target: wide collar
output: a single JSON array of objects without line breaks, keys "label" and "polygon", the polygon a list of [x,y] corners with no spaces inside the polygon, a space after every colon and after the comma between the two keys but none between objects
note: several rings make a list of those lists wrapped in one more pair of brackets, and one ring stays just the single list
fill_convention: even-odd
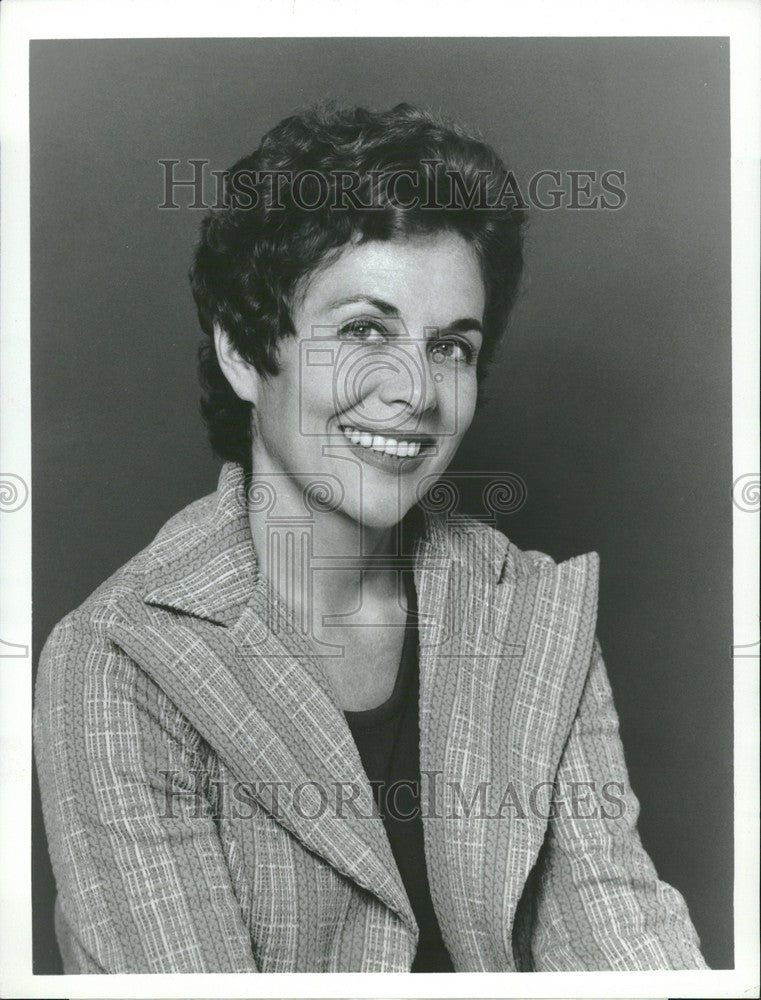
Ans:
[{"label": "wide collar", "polygon": [[[158,684],[224,762],[235,779],[253,786],[258,801],[311,851],[388,905],[409,929],[413,955],[418,930],[382,824],[373,814],[373,797],[354,742],[313,642],[303,633],[259,570],[248,521],[246,484],[242,467],[229,462],[221,471],[217,493],[192,505],[167,524],[144,557],[146,587],[123,599],[123,614],[109,626],[109,634]],[[556,567],[550,559],[539,565],[489,528],[470,520],[454,520],[428,511],[416,533],[413,553],[420,643],[421,766],[436,769],[478,752],[466,731],[447,722],[455,712],[478,718],[478,684],[468,696],[458,678],[473,671],[473,663],[506,665],[494,675],[515,690],[533,690],[534,678],[549,670],[568,674],[558,714],[573,717],[583,671],[568,664],[590,657],[596,602],[596,565],[585,555]],[[521,750],[528,735],[517,725],[511,729],[505,757],[514,761],[514,776],[525,783],[550,777],[570,720],[560,718],[547,739],[547,752],[526,760]],[[569,634],[569,654],[548,665],[540,642],[547,629]],[[522,863],[538,850],[543,830],[537,824],[515,832]],[[441,852],[452,825],[426,823],[426,848]],[[453,956],[458,949],[456,928],[445,918],[441,926]],[[336,788],[352,789],[353,805],[336,810]],[[273,801],[273,786],[304,789],[298,800],[287,792]],[[445,871],[431,872],[433,891],[444,893]],[[472,955],[459,954],[460,965],[475,961]]]}]

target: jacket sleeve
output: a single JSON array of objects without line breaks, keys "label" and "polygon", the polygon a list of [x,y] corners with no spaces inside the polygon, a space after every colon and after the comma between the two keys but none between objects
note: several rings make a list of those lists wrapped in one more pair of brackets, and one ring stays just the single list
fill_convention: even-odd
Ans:
[{"label": "jacket sleeve", "polygon": [[630,788],[618,728],[618,721],[599,645],[595,642],[590,669],[569,738],[561,758],[555,786],[553,811],[539,867],[532,936],[532,958],[535,971],[608,970],[670,970],[707,968],[684,900],[678,891],[659,880],[653,864],[642,845],[636,827],[639,804]]},{"label": "jacket sleeve", "polygon": [[56,930],[66,972],[139,973],[257,972],[251,942],[234,891],[204,782],[205,750],[199,737],[155,684],[106,636],[103,627],[78,612],[58,625],[43,650],[36,687],[34,742],[49,849],[57,885]]}]

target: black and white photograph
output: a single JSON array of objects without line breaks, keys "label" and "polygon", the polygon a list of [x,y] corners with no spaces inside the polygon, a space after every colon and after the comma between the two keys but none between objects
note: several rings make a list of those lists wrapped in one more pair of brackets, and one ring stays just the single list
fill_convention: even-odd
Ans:
[{"label": "black and white photograph", "polygon": [[394,3],[374,12],[348,3],[148,5],[12,1],[3,5],[2,216],[2,757],[2,994],[10,996],[609,996],[737,996],[758,989],[758,300],[759,12],[751,3],[663,3],[663,21],[636,21],[635,4],[612,4],[625,27],[596,25],[594,3],[563,19],[553,2],[514,22],[508,10]]}]

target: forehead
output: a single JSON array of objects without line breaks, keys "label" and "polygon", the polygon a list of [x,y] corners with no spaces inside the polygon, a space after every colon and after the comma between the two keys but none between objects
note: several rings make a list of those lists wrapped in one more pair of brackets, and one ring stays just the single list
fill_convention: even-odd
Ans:
[{"label": "forehead", "polygon": [[387,240],[349,244],[327,263],[308,277],[297,291],[296,311],[324,314],[345,310],[351,305],[346,301],[361,296],[381,299],[395,306],[401,313],[414,315],[424,313],[431,319],[434,312],[443,324],[464,315],[483,316],[485,292],[480,266],[474,250],[461,236],[449,232]]}]

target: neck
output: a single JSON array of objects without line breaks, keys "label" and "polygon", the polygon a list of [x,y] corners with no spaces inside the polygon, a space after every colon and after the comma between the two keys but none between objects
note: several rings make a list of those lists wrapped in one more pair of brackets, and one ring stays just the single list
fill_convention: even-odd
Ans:
[{"label": "neck", "polygon": [[[305,506],[303,486],[287,475],[263,470],[258,462],[248,494],[248,518],[259,567],[281,598],[297,614],[308,608],[324,610],[328,613],[348,614],[357,608],[359,594],[364,605],[397,599],[397,573],[381,558],[396,551],[397,525],[376,527],[361,523],[340,510],[322,509],[314,501]],[[271,483],[277,483],[277,490],[271,490]]]}]

